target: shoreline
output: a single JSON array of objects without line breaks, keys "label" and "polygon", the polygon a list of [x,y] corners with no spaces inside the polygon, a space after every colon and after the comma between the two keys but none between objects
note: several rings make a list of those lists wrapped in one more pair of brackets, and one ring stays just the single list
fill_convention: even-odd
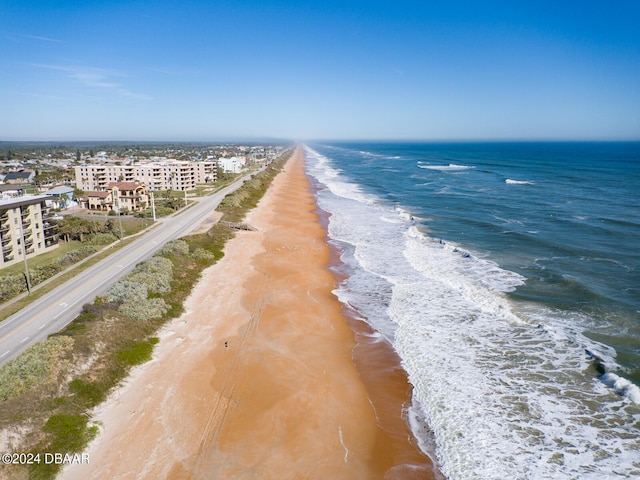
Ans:
[{"label": "shoreline", "polygon": [[[341,303],[341,312],[354,335],[353,361],[366,388],[377,418],[378,428],[375,447],[375,457],[379,468],[394,474],[393,479],[410,479],[415,478],[441,480],[445,478],[440,472],[435,459],[435,452],[423,453],[408,422],[408,410],[412,403],[413,388],[403,367],[399,356],[391,344],[379,335],[375,331],[358,312],[350,306]],[[349,277],[341,258],[342,252],[340,248],[328,235],[330,214],[316,204],[316,213],[325,233],[324,241],[329,247],[329,260],[327,267],[335,279],[336,288]],[[313,177],[307,175],[313,195],[322,188]]]},{"label": "shoreline", "polygon": [[353,359],[355,336],[345,321],[340,302],[331,294],[336,282],[328,268],[330,253],[305,173],[303,152],[299,148],[247,219],[259,232],[241,232],[225,246],[225,257],[206,271],[185,304],[186,313],[163,328],[152,361],[133,370],[129,378],[96,411],[95,419],[104,424],[100,436],[88,447],[92,463],[65,468],[59,478],[275,478],[384,478],[387,468],[381,464],[380,452],[389,451],[381,442],[376,413]]}]

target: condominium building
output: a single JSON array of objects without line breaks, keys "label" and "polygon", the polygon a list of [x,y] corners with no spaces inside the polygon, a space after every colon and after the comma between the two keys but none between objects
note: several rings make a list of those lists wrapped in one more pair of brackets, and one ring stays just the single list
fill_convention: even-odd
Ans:
[{"label": "condominium building", "polygon": [[139,181],[148,186],[149,190],[194,190],[197,184],[216,181],[216,161],[204,161],[196,162],[172,160],[166,161],[145,163],[130,165],[88,165],[75,167],[76,187],[84,191],[105,191],[109,183],[121,181],[128,182]]},{"label": "condominium building", "polygon": [[25,253],[27,258],[52,250],[58,246],[58,237],[56,227],[48,221],[51,216],[45,202],[54,198],[46,195],[35,196],[31,194],[16,198],[0,200],[0,241],[2,249],[0,268],[23,261]]},{"label": "condominium building", "polygon": [[241,172],[245,166],[246,162],[245,157],[239,157],[235,156],[230,158],[218,158],[218,164],[224,173],[233,173],[237,174]]}]

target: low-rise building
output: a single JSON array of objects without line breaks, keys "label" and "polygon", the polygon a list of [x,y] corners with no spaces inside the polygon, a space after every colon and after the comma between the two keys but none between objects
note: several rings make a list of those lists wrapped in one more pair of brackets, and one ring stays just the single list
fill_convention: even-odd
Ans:
[{"label": "low-rise building", "polygon": [[20,171],[10,172],[5,175],[4,182],[8,184],[19,184],[32,183],[35,178],[35,172],[27,170],[22,170]]},{"label": "low-rise building", "polygon": [[63,209],[76,203],[73,200],[74,190],[72,187],[62,186],[57,186],[46,191],[45,193],[54,199],[46,202],[48,207],[55,208]]},{"label": "low-rise building", "polygon": [[84,200],[84,205],[88,210],[107,211],[113,210],[117,212],[137,212],[147,209],[149,205],[149,196],[147,186],[137,181],[135,182],[113,182],[109,183],[106,190],[89,192]]},{"label": "low-rise building", "polygon": [[18,198],[0,200],[0,240],[2,251],[0,268],[14,264],[24,260],[25,256],[29,258],[51,250],[58,247],[58,238],[56,226],[48,221],[51,216],[45,202],[53,198],[46,195],[26,195]]}]

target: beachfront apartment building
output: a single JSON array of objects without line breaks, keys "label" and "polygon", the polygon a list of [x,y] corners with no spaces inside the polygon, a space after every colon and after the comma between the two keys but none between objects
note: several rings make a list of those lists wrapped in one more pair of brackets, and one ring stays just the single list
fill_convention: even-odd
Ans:
[{"label": "beachfront apartment building", "polygon": [[224,173],[232,173],[237,174],[241,172],[245,166],[247,160],[243,157],[239,157],[235,156],[230,158],[218,158],[218,165]]},{"label": "beachfront apartment building", "polygon": [[49,251],[58,247],[58,238],[56,226],[48,221],[51,216],[45,202],[52,200],[53,196],[43,195],[25,195],[21,197],[0,200],[0,240],[2,251],[0,269],[22,261],[27,258]]},{"label": "beachfront apartment building", "polygon": [[195,189],[197,184],[216,182],[216,171],[217,165],[215,161],[203,161],[197,162],[174,160],[144,163],[128,165],[84,165],[75,167],[76,188],[86,191],[105,191],[111,182],[133,182],[137,181],[146,184],[151,191],[166,190],[182,191]]}]

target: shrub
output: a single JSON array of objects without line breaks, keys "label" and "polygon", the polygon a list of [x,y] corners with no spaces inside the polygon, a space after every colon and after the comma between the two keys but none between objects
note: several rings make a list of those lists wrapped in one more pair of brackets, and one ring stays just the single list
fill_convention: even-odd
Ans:
[{"label": "shrub", "polygon": [[107,301],[117,303],[130,301],[133,302],[146,300],[148,295],[148,287],[144,284],[123,279],[112,285],[106,293]]},{"label": "shrub", "polygon": [[174,240],[165,244],[159,251],[155,256],[168,256],[172,254],[176,254],[187,255],[189,252],[189,247],[187,243],[183,240]]},{"label": "shrub", "polygon": [[[155,256],[137,266],[136,270],[147,272],[168,272],[172,273],[173,263],[169,259],[161,257]],[[182,241],[186,246],[186,242]]]},{"label": "shrub", "polygon": [[189,254],[190,257],[197,260],[215,260],[215,255],[212,253],[208,251],[203,248],[196,248],[194,251]]},{"label": "shrub", "polygon": [[[24,274],[15,274],[3,275],[0,279],[0,302],[3,302],[17,295],[26,290],[26,280]],[[31,268],[30,271],[31,274]]]},{"label": "shrub", "polygon": [[157,207],[156,205],[156,215],[159,217],[168,216],[174,213],[174,210],[170,208],[158,205]]},{"label": "shrub", "polygon": [[141,284],[147,287],[147,291],[149,294],[154,293],[158,293],[160,294],[167,293],[171,290],[170,284],[171,278],[166,275],[156,273],[144,272],[134,272],[126,277],[128,281]]},{"label": "shrub", "polygon": [[133,299],[126,301],[119,306],[118,311],[137,321],[145,321],[162,317],[170,308],[165,302],[163,298],[156,298],[146,299],[143,300]]},{"label": "shrub", "polygon": [[171,287],[171,281],[173,277],[173,264],[169,259],[162,257],[152,257],[151,259],[138,265],[133,272],[125,278],[130,281],[140,283],[146,285],[149,293],[166,293],[170,291]]},{"label": "shrub", "polygon": [[56,336],[35,344],[27,349],[23,353],[0,368],[0,402],[24,393],[32,387],[40,384],[53,382],[57,380],[59,374],[67,365],[65,358],[73,347],[73,339],[67,336]]},{"label": "shrub", "polygon": [[62,256],[58,260],[59,265],[64,266],[76,263],[81,260],[91,255],[97,251],[95,247],[88,245],[86,245],[76,250],[71,251]]},{"label": "shrub", "polygon": [[94,245],[107,245],[112,243],[116,241],[117,237],[110,233],[95,233],[90,238],[89,242]]}]

